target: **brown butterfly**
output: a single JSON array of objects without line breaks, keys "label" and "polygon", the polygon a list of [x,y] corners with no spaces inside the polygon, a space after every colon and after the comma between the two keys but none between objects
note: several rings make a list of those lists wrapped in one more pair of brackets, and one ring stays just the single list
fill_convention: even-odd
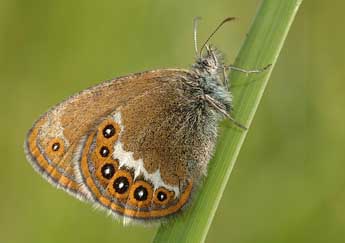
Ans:
[{"label": "brown butterfly", "polygon": [[52,108],[38,119],[28,133],[25,145],[26,154],[33,167],[51,183],[80,199],[90,202],[127,221],[132,219],[136,222],[161,219],[178,213],[187,205],[197,185],[205,174],[216,143],[218,122],[226,117],[242,128],[229,114],[231,110],[231,95],[228,89],[227,72],[231,69],[247,73],[257,73],[263,70],[245,70],[223,64],[221,53],[206,43],[224,23],[235,18],[226,18],[215,30],[206,41],[198,53],[196,37],[197,20],[194,25],[194,38],[197,57],[190,70],[180,69],[161,69],[134,74],[107,81],[78,93]]}]

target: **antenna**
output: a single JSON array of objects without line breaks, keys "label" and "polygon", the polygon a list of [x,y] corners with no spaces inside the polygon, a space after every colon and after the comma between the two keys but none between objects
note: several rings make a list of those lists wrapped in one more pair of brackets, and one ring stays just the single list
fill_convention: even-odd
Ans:
[{"label": "antenna", "polygon": [[198,56],[198,50],[197,35],[198,22],[201,20],[201,17],[198,16],[194,18],[193,23],[193,33],[194,45],[196,56]]},{"label": "antenna", "polygon": [[202,46],[200,50],[200,53],[199,54],[201,58],[202,52],[203,50],[209,41],[220,28],[227,22],[229,22],[236,19],[235,17],[229,17],[225,19],[215,28],[215,29],[206,40]]}]

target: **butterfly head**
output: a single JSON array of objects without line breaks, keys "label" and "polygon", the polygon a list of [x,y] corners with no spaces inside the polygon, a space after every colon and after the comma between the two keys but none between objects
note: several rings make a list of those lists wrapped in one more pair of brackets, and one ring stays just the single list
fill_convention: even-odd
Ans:
[{"label": "butterfly head", "polygon": [[[210,45],[206,45],[205,48],[205,53],[201,55],[197,58],[195,63],[193,66],[193,68],[198,74],[206,76],[220,76],[224,71],[224,62],[222,53],[212,46]],[[224,82],[220,82],[219,85],[224,85]]]}]

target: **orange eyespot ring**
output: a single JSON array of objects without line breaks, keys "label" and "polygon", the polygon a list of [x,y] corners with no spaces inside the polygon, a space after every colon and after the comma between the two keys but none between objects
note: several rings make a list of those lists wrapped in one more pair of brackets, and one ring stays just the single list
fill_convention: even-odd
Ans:
[{"label": "orange eyespot ring", "polygon": [[125,199],[128,197],[129,191],[133,181],[131,173],[125,170],[118,170],[113,177],[113,178],[109,183],[107,187],[107,191],[108,191],[110,195],[119,199]]},{"label": "orange eyespot ring", "polygon": [[112,159],[113,149],[114,151],[113,145],[107,146],[108,145],[98,144],[97,145],[93,151],[92,155],[92,160],[94,163],[95,167],[98,167],[106,161],[110,159]]},{"label": "orange eyespot ring", "polygon": [[120,131],[120,127],[116,122],[111,119],[106,119],[108,120],[105,120],[99,125],[97,133],[97,144],[102,144],[108,146],[112,146],[117,139],[118,139]]},{"label": "orange eyespot ring", "polygon": [[64,141],[60,138],[57,137],[52,139],[48,142],[46,149],[46,152],[49,156],[53,158],[57,156],[61,156],[64,153],[65,149]]},{"label": "orange eyespot ring", "polygon": [[103,161],[105,162],[96,168],[96,176],[99,180],[101,184],[105,187],[109,184],[109,182],[114,176],[117,170],[119,165],[119,160],[109,159],[105,161]]},{"label": "orange eyespot ring", "polygon": [[128,203],[135,206],[142,207],[146,207],[150,206],[153,194],[153,188],[151,184],[143,180],[138,180],[132,185],[130,189]]},{"label": "orange eyespot ring", "polygon": [[176,194],[172,191],[170,191],[164,188],[165,187],[159,187],[154,193],[153,198],[153,202],[158,205],[162,206],[167,204],[168,203],[174,198],[174,194]]}]

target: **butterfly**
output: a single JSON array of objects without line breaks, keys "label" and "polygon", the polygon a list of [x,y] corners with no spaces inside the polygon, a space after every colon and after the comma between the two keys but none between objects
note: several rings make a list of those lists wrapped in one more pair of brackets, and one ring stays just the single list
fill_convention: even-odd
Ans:
[{"label": "butterfly", "polygon": [[196,38],[197,18],[194,23],[194,41],[197,59],[190,69],[160,69],[133,74],[113,79],[84,90],[60,103],[41,116],[29,131],[24,145],[27,157],[34,169],[51,183],[80,199],[92,203],[126,222],[156,222],[179,213],[189,204],[191,198],[202,178],[206,175],[208,162],[211,158],[216,143],[218,124],[223,118],[228,118],[241,129],[246,129],[230,115],[232,108],[232,99],[227,78],[228,71],[233,70],[249,73],[261,72],[263,70],[245,70],[237,67],[225,65],[220,52],[207,42],[224,23],[235,19],[229,18],[222,21],[198,51]]}]

